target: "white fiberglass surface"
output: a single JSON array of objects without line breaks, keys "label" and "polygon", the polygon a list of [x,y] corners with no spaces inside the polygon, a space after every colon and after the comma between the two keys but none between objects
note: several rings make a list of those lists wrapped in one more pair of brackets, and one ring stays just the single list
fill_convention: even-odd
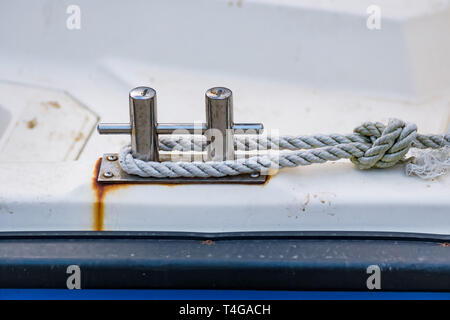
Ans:
[{"label": "white fiberglass surface", "polygon": [[158,121],[163,122],[205,122],[204,92],[209,88],[224,85],[234,93],[234,117],[237,122],[262,122],[267,130],[276,130],[282,135],[304,135],[318,133],[349,133],[362,122],[397,118],[416,123],[420,133],[442,133],[449,130],[450,110],[450,7],[448,1],[378,1],[378,9],[365,1],[173,1],[78,1],[75,6],[65,1],[19,1],[2,1],[0,10],[0,231],[79,230],[181,231],[215,232],[238,231],[394,231],[450,234],[450,175],[431,180],[423,180],[405,175],[402,165],[389,169],[360,171],[347,160],[283,170],[263,185],[132,185],[102,188],[94,183],[97,159],[104,153],[116,152],[130,140],[128,136],[99,136],[95,130],[96,122],[129,122],[128,93],[133,87],[144,85],[155,88],[158,95]]}]

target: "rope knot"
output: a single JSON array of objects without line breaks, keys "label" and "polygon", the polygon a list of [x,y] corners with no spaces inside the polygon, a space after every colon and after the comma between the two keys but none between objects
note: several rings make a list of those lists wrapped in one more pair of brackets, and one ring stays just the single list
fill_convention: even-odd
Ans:
[{"label": "rope knot", "polygon": [[385,168],[393,166],[401,160],[409,150],[416,137],[418,127],[414,124],[406,123],[397,119],[391,119],[387,126],[380,123],[367,122],[354,129],[354,132],[367,138],[369,142],[368,147],[361,156],[352,156],[351,161],[360,169],[368,169],[373,167],[380,168]]}]

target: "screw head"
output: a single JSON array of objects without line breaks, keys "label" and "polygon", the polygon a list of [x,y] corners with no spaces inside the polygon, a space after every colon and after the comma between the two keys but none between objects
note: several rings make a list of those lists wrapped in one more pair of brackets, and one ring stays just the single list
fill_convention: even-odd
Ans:
[{"label": "screw head", "polygon": [[107,160],[110,161],[114,161],[118,160],[118,157],[115,155],[109,155],[108,157],[107,155]]},{"label": "screw head", "polygon": [[257,178],[261,175],[259,173],[255,172],[256,173],[251,173],[250,176],[252,178]]},{"label": "screw head", "polygon": [[115,175],[111,172],[109,171],[107,171],[103,173],[103,176],[106,178],[111,178]]}]

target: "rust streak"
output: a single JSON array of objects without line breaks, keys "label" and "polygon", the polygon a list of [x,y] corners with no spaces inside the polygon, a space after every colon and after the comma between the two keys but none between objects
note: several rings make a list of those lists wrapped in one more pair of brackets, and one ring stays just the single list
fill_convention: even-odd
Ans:
[{"label": "rust streak", "polygon": [[273,177],[275,176],[275,174],[273,175],[268,175],[265,182],[261,185],[264,186],[268,185],[269,182],[272,178]]},{"label": "rust streak", "polygon": [[131,184],[106,184],[98,183],[97,180],[101,164],[101,157],[96,162],[95,166],[94,173],[92,180],[92,187],[95,193],[95,200],[93,204],[93,231],[103,231],[104,229],[105,208],[104,201],[105,197],[108,192],[129,186]]},{"label": "rust streak", "polygon": [[104,227],[104,205],[103,201],[105,193],[105,185],[97,183],[97,179],[101,163],[101,158],[99,158],[96,163],[95,167],[94,174],[92,181],[92,186],[95,192],[96,199],[93,205],[93,227],[94,231],[103,231]]}]

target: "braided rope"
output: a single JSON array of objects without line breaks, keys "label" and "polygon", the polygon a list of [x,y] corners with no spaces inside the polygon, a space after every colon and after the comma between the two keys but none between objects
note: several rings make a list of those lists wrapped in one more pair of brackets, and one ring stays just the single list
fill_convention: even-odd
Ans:
[{"label": "braided rope", "polygon": [[[262,150],[294,150],[320,148],[328,146],[334,146],[340,144],[346,144],[354,142],[367,143],[372,143],[372,137],[379,138],[385,127],[383,124],[377,123],[377,129],[372,136],[368,130],[376,124],[368,122],[355,129],[355,133],[346,135],[337,134],[304,136],[282,136],[278,137],[234,135],[234,142],[235,150],[245,151]],[[159,137],[159,149],[166,152],[175,151],[180,151],[184,152],[195,151],[199,152],[206,150],[207,143],[205,136],[176,136],[164,135]],[[416,134],[415,138],[410,146],[414,148],[425,149],[429,148],[438,149],[450,142],[450,135],[432,135]]]},{"label": "braided rope", "polygon": [[[356,128],[353,134],[345,135],[334,134],[326,135],[300,136],[296,137],[284,136],[277,139],[259,136],[248,137],[242,136],[235,137],[235,149],[240,150],[265,150],[270,149],[295,151],[276,154],[259,155],[248,158],[224,161],[192,162],[146,162],[132,157],[130,146],[124,147],[120,153],[119,159],[122,169],[129,174],[138,175],[142,177],[170,178],[183,177],[219,177],[242,174],[265,173],[269,170],[276,170],[283,167],[293,167],[344,159],[350,159],[359,169],[380,168],[390,167],[402,160],[411,147],[423,149],[428,148],[436,149],[450,145],[450,134],[442,135],[418,135],[416,126],[393,118],[386,127],[380,123],[367,122]],[[192,137],[160,137],[160,151],[204,151],[207,141],[203,138]]]}]

